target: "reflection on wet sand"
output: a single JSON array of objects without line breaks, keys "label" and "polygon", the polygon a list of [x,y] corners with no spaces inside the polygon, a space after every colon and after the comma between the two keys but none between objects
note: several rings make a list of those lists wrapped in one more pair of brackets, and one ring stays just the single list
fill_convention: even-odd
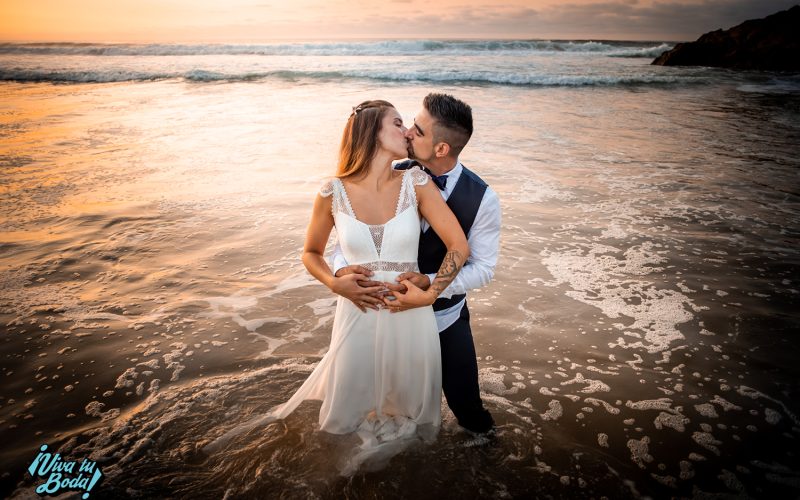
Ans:
[{"label": "reflection on wet sand", "polygon": [[[287,420],[253,429],[215,456],[201,454],[202,445],[292,395],[327,348],[335,300],[306,274],[298,258],[312,197],[331,168],[344,109],[376,89],[360,83],[299,85],[275,83],[196,86],[170,81],[79,86],[3,85],[2,214],[0,318],[3,326],[0,408],[4,493],[28,494],[35,483],[22,472],[42,442],[66,456],[96,459],[106,475],[101,490],[109,495],[232,497],[276,495],[318,496],[423,495],[443,490],[459,496],[652,497],[705,495],[795,496],[800,486],[794,442],[800,430],[796,400],[797,250],[800,205],[789,187],[795,184],[797,115],[789,116],[789,131],[766,130],[762,123],[786,112],[771,101],[733,89],[580,90],[471,87],[456,92],[474,105],[479,131],[463,160],[495,186],[504,209],[501,257],[494,283],[470,297],[483,395],[498,423],[498,435],[488,444],[461,432],[448,411],[438,441],[408,448],[387,467],[346,477],[339,474],[357,441],[315,433],[318,406],[309,402]],[[410,120],[427,88],[410,83],[380,90]]]}]

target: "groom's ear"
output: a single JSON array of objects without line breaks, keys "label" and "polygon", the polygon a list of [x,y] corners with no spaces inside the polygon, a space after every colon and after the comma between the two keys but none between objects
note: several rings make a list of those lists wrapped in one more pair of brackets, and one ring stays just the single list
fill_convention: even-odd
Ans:
[{"label": "groom's ear", "polygon": [[444,142],[439,142],[441,143],[437,143],[434,149],[435,153],[437,157],[447,157],[450,151],[450,145]]}]

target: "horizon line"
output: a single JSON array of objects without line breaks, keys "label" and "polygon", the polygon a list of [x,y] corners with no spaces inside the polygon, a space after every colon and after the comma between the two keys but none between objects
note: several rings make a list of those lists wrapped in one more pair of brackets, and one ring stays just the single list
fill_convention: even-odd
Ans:
[{"label": "horizon line", "polygon": [[264,44],[292,42],[351,41],[487,41],[521,41],[584,42],[656,42],[678,43],[690,41],[685,39],[649,38],[608,38],[602,37],[590,38],[574,38],[554,37],[540,38],[523,36],[515,37],[460,37],[456,36],[426,37],[375,37],[366,36],[362,37],[327,37],[282,38],[262,39],[246,41],[239,40],[233,41],[203,41],[199,40],[191,41],[133,41],[61,40],[25,39],[0,39],[0,43],[7,44],[96,44],[119,45],[123,44],[144,45],[162,44],[167,45],[241,45]]}]

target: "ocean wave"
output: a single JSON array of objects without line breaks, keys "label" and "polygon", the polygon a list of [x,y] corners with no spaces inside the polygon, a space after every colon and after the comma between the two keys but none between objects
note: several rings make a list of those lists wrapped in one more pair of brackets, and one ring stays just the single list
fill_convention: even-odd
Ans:
[{"label": "ocean wave", "polygon": [[104,83],[138,81],[150,81],[176,79],[191,82],[237,82],[275,79],[287,81],[305,80],[374,80],[388,82],[431,82],[453,84],[526,86],[534,87],[545,86],[571,86],[660,85],[670,84],[705,83],[703,76],[675,75],[569,75],[547,74],[520,74],[480,71],[462,71],[458,72],[444,71],[410,71],[406,72],[390,71],[381,72],[369,70],[311,71],[282,70],[261,72],[225,73],[200,69],[172,73],[114,70],[90,71],[44,71],[38,70],[0,69],[0,81],[55,83]]},{"label": "ocean wave", "polygon": [[623,57],[648,57],[650,53],[659,54],[671,47],[664,43],[654,46],[650,43],[640,42],[551,41],[547,40],[477,40],[473,41],[417,40],[388,40],[369,42],[334,42],[254,44],[99,44],[77,43],[0,43],[0,54],[11,55],[80,55],[103,56],[181,56],[204,55],[354,55],[413,55],[446,52],[456,54],[466,54],[508,52],[566,52],[608,54]]},{"label": "ocean wave", "polygon": [[673,46],[666,43],[652,47],[630,48],[615,50],[607,54],[610,57],[653,58],[660,56],[664,52],[671,50]]},{"label": "ocean wave", "polygon": [[117,82],[158,80],[174,78],[179,76],[167,73],[157,73],[117,70],[89,71],[49,71],[18,69],[0,69],[0,81],[7,81],[31,83],[110,83]]},{"label": "ocean wave", "polygon": [[786,94],[790,95],[800,92],[800,74],[793,76],[787,76],[783,78],[775,78],[762,82],[755,82],[744,84],[737,86],[737,90],[744,93],[763,94]]}]

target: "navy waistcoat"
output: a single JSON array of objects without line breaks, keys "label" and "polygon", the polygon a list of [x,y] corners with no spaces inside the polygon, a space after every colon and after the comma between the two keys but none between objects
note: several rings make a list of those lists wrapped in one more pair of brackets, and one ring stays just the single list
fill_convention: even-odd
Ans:
[{"label": "navy waistcoat", "polygon": [[[446,202],[455,215],[464,233],[468,236],[480,206],[487,184],[477,175],[462,165],[463,170],[455,187]],[[422,232],[419,240],[418,265],[421,273],[430,274],[438,272],[447,250],[445,245],[433,229],[429,227],[426,231]],[[465,298],[466,294],[461,294],[446,298],[438,298],[432,306],[435,311],[446,309],[453,306]],[[403,170],[419,164],[413,160],[406,160],[395,166],[395,169]]]}]

